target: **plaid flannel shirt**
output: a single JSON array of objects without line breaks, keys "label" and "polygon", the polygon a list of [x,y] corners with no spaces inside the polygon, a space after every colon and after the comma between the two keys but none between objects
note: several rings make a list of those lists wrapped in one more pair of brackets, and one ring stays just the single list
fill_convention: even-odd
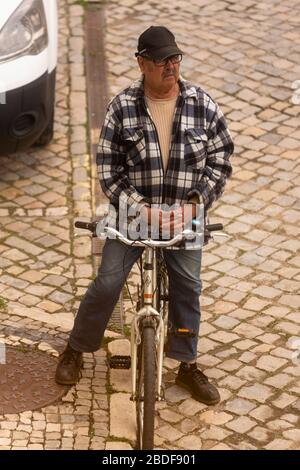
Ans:
[{"label": "plaid flannel shirt", "polygon": [[234,146],[224,117],[218,106],[207,93],[200,88],[180,78],[179,83],[180,92],[177,100],[174,117],[168,164],[164,173],[157,131],[144,98],[143,77],[117,95],[109,104],[97,151],[97,163],[99,180],[103,191],[113,205],[118,208],[122,202],[137,210],[141,205],[162,204],[184,204],[196,197],[204,206],[205,213],[223,193],[227,178],[231,176],[232,170],[230,159]]}]

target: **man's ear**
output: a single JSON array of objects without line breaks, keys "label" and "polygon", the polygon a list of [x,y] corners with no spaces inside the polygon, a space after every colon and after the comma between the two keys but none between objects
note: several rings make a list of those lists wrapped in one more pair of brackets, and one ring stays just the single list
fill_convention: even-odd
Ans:
[{"label": "man's ear", "polygon": [[144,73],[144,59],[140,56],[138,56],[137,59],[141,72]]}]

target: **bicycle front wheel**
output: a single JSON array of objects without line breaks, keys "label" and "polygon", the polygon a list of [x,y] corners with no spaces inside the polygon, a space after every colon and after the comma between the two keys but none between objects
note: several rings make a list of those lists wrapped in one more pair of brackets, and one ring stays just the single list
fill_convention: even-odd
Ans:
[{"label": "bicycle front wheel", "polygon": [[136,403],[137,419],[137,448],[139,449],[152,450],[154,445],[154,432],[155,412],[156,390],[156,359],[155,336],[155,329],[153,325],[151,326],[143,326],[142,337],[142,341],[138,348],[138,362],[137,385],[137,399]]}]

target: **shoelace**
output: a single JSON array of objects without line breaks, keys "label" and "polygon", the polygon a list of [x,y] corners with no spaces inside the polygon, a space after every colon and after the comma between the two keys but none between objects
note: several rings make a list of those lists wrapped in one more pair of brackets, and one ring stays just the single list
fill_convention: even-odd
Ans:
[{"label": "shoelace", "polygon": [[208,380],[207,376],[198,369],[191,371],[191,375],[192,375],[194,380],[200,384],[203,384],[208,382]]},{"label": "shoelace", "polygon": [[77,355],[78,355],[77,351],[72,350],[68,349],[70,350],[65,351],[62,355],[61,363],[68,365],[72,363],[77,361]]}]

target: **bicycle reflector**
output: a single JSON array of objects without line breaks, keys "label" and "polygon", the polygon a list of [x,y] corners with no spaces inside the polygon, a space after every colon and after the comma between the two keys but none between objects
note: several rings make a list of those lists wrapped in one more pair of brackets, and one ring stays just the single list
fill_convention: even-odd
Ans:
[{"label": "bicycle reflector", "polygon": [[174,330],[170,332],[174,334],[174,336],[181,337],[195,337],[196,335],[195,331],[190,329],[184,328],[174,328]]}]

